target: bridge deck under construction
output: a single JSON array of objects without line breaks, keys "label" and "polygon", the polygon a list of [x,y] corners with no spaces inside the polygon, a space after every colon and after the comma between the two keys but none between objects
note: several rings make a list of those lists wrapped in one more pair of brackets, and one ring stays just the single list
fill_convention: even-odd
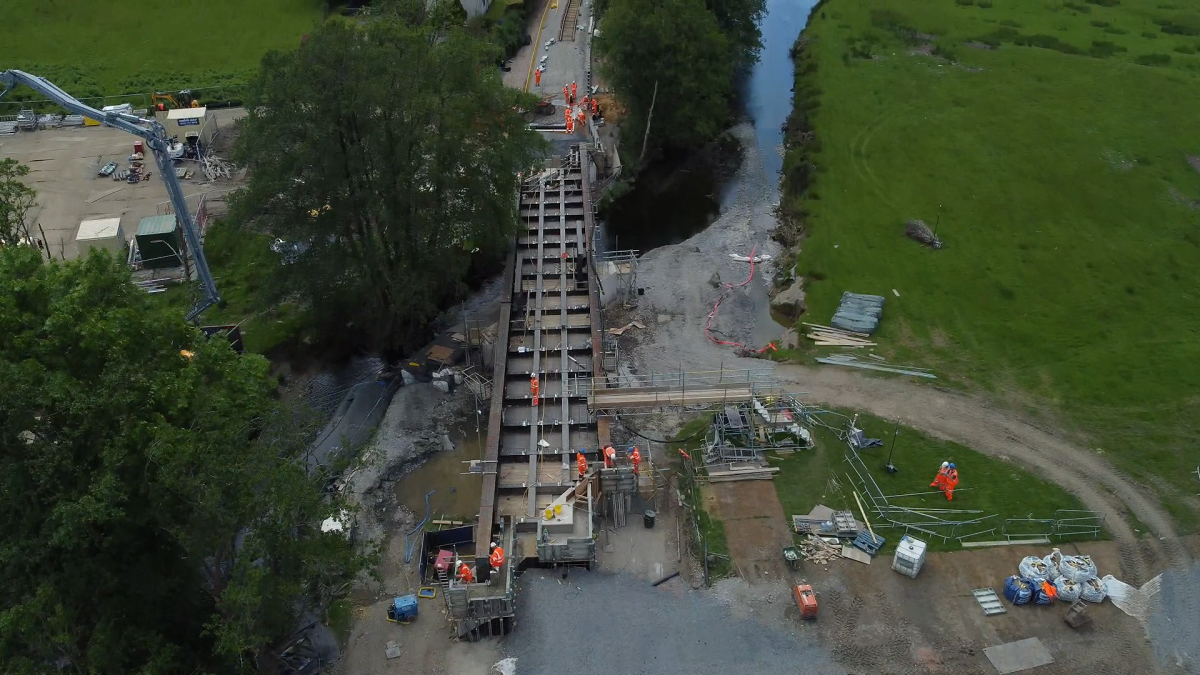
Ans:
[{"label": "bridge deck under construction", "polygon": [[[599,290],[591,271],[593,219],[591,191],[576,148],[557,166],[523,182],[519,205],[521,227],[505,269],[506,292],[498,325],[488,435],[483,462],[484,475],[476,542],[490,542],[501,521],[512,526],[519,535],[518,547],[522,557],[566,556],[564,562],[575,562],[572,556],[582,556],[589,563],[593,553],[590,506],[586,494],[563,496],[577,485],[576,453],[585,452],[590,462],[598,459],[599,431],[587,403],[592,378],[602,373],[596,356],[600,346]],[[480,557],[486,557],[486,544],[480,547]],[[547,508],[555,514],[547,519]]]}]

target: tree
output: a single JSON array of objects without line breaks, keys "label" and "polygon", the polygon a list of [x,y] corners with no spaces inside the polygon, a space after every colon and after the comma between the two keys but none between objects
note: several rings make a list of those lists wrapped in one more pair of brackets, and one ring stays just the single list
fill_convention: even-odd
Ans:
[{"label": "tree", "polygon": [[392,6],[361,26],[334,21],[321,26],[296,53],[268,53],[251,91],[248,116],[240,126],[237,154],[252,177],[246,189],[234,198],[235,218],[273,236],[300,243],[307,250],[283,270],[283,283],[309,300],[326,336],[352,331],[365,337],[366,345],[394,356],[428,339],[428,326],[440,310],[460,300],[466,290],[464,281],[473,263],[500,257],[517,226],[518,172],[530,169],[544,147],[538,135],[528,129],[517,109],[534,103],[526,94],[502,86],[495,47],[466,35],[461,28],[428,19],[413,24],[422,12]]},{"label": "tree", "polygon": [[0,159],[0,247],[14,246],[23,241],[30,241],[27,219],[28,212],[36,204],[36,191],[23,184],[19,179],[29,173],[29,168],[10,158]]},{"label": "tree", "polygon": [[738,67],[745,68],[753,64],[757,57],[757,52],[761,46],[761,35],[759,23],[765,12],[765,0],[705,0],[706,7],[713,13],[722,31],[729,40]]},{"label": "tree", "polygon": [[628,112],[627,138],[642,139],[652,103],[656,102],[649,136],[653,145],[687,146],[708,140],[720,133],[728,119],[735,60],[729,39],[722,33],[714,14],[705,7],[704,0],[611,0],[604,19],[602,37],[597,43],[603,54],[606,75]]},{"label": "tree", "polygon": [[127,268],[107,254],[93,252],[82,262],[44,264],[31,246],[0,249],[0,439],[0,579],[0,673],[31,673],[57,670],[88,674],[247,672],[276,638],[293,630],[296,609],[326,602],[332,589],[363,569],[366,562],[343,537],[318,531],[320,522],[346,507],[323,495],[320,477],[309,477],[302,459],[307,436],[295,433],[296,419],[271,398],[275,388],[262,357],[237,355],[223,339],[207,340],[165,303],[155,303],[133,285]]}]

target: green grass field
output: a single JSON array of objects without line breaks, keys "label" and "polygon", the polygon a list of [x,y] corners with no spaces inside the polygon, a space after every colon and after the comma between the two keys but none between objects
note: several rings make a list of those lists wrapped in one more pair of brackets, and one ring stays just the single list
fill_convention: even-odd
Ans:
[{"label": "green grass field", "polygon": [[[787,207],[809,212],[798,270],[807,277],[810,322],[827,323],[843,290],[887,296],[884,321],[878,335],[883,353],[902,361],[935,367],[941,376],[1058,421],[1131,474],[1162,489],[1164,501],[1185,528],[1195,528],[1197,515],[1179,497],[1197,493],[1200,392],[1200,289],[1194,271],[1200,264],[1200,172],[1188,165],[1187,156],[1200,156],[1200,11],[1177,0],[1018,0],[830,1],[811,17],[808,51],[798,60],[797,90],[816,106],[809,116],[817,141],[789,151],[788,166],[796,167],[805,149],[818,169],[806,195],[789,194]],[[915,217],[935,225],[946,248],[933,252],[904,236],[904,220]]]},{"label": "green grass field", "polygon": [[[867,436],[882,439],[885,446],[860,451],[863,463],[882,491],[890,496],[935,491],[930,485],[942,461],[954,462],[960,474],[960,483],[952,501],[947,501],[940,493],[891,500],[894,505],[912,508],[935,508],[980,511],[978,515],[947,516],[947,519],[969,519],[996,514],[983,523],[964,527],[960,534],[979,532],[994,527],[994,533],[974,537],[978,540],[1002,539],[1003,522],[1009,518],[1053,518],[1058,509],[1083,509],[1079,500],[1057,486],[1041,480],[1013,463],[986,456],[954,443],[936,440],[910,429],[870,416],[860,415],[857,424]],[[771,465],[780,469],[774,481],[785,516],[808,514],[818,502],[836,510],[851,510],[860,518],[853,491],[857,476],[844,460],[847,445],[827,428],[817,426],[814,430],[817,445],[815,449],[777,458],[768,453]],[[894,528],[878,527],[877,534],[888,541],[885,552],[892,550],[904,531]],[[958,550],[958,542],[926,537],[915,531],[914,536],[928,540],[931,550]],[[900,471],[889,475],[884,468],[893,442],[893,431],[897,431],[892,462]],[[837,426],[837,419],[822,415],[832,425]]]},{"label": "green grass field", "polygon": [[[20,0],[6,4],[3,16],[3,38],[0,42],[0,69],[18,68],[47,77],[77,98],[200,87],[202,95],[244,83],[257,69],[260,59],[268,50],[293,48],[323,18],[323,0],[256,0],[250,3],[231,0],[150,0],[138,3],[113,0]],[[28,91],[13,93],[26,99],[42,98]]]}]

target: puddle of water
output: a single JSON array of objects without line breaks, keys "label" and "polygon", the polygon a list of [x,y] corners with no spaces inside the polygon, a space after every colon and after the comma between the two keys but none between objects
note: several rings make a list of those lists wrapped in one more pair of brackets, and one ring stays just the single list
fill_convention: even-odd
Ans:
[{"label": "puddle of water", "polygon": [[425,495],[431,490],[436,490],[430,498],[431,519],[471,520],[477,515],[482,487],[482,476],[478,474],[465,475],[468,469],[467,461],[480,459],[486,436],[486,428],[477,433],[473,427],[451,435],[455,448],[438,452],[423,463],[400,478],[395,485],[395,493],[398,503],[408,508],[420,518],[425,515]]}]

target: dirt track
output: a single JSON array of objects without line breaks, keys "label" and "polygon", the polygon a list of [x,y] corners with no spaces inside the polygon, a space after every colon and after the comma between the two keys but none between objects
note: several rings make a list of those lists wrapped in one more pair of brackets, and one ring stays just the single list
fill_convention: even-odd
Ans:
[{"label": "dirt track", "polygon": [[[1182,564],[1190,558],[1186,548],[1178,542],[1170,516],[1149,491],[1126,477],[1101,457],[978,397],[899,380],[875,378],[833,367],[783,365],[777,370],[781,379],[801,386],[807,400],[860,410],[889,419],[894,419],[938,438],[954,441],[991,456],[1008,458],[1026,466],[1078,496],[1088,508],[1107,514],[1105,524],[1116,539],[1123,543],[1123,562],[1130,577],[1143,581],[1160,554],[1171,564]],[[1161,547],[1137,545],[1138,536],[1128,519],[1129,512],[1157,536]]]}]

